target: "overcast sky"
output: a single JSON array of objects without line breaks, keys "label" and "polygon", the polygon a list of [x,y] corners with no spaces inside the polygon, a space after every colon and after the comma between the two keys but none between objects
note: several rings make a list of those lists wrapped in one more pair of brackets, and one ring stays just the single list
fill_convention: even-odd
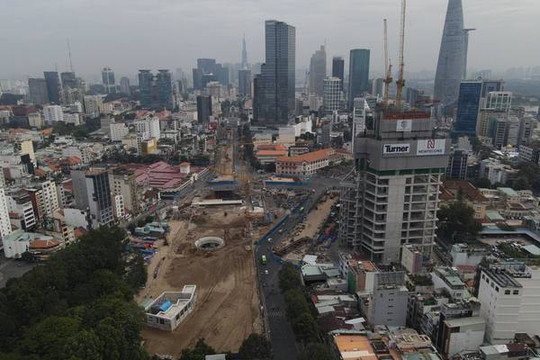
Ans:
[{"label": "overcast sky", "polygon": [[[167,68],[173,70],[180,67],[189,72],[198,57],[216,58],[220,62],[240,62],[242,33],[246,33],[249,62],[262,62],[264,57],[264,19],[282,20],[296,27],[297,41],[297,68],[304,68],[313,52],[326,40],[328,59],[338,54],[347,58],[350,48],[371,48],[372,70],[377,71],[383,68],[383,18],[388,18],[390,51],[393,64],[397,63],[400,0],[0,0],[1,17],[0,26],[0,76],[38,75],[57,66],[59,71],[67,70],[67,50],[66,39],[70,38],[75,71],[82,75],[99,73],[103,66],[110,66],[118,75],[133,74],[140,68]],[[540,45],[537,37],[540,32],[540,0],[464,0],[465,26],[478,28],[471,36],[469,47],[469,69],[488,69],[501,70],[514,66],[540,66]],[[447,0],[408,0],[405,59],[407,71],[435,70],[447,4]]]}]

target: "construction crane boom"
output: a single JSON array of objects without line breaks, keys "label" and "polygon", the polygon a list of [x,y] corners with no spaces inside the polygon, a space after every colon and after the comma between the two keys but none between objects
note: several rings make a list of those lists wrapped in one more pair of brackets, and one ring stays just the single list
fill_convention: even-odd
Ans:
[{"label": "construction crane boom", "polygon": [[384,49],[385,65],[384,63],[385,69],[385,77],[384,81],[385,85],[383,103],[384,108],[388,107],[389,95],[389,88],[393,81],[391,70],[392,66],[389,60],[388,51],[388,47],[387,24],[387,19],[384,19]]},{"label": "construction crane boom", "polygon": [[406,0],[401,0],[401,8],[400,31],[400,37],[399,60],[399,77],[396,83],[397,87],[396,100],[396,106],[401,109],[402,92],[405,85],[404,74],[404,50],[405,30],[406,8]]}]

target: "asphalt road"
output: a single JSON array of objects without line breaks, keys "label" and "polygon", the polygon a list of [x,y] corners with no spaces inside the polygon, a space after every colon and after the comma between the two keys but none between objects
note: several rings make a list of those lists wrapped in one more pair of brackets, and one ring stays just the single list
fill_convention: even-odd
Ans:
[{"label": "asphalt road", "polygon": [[[281,232],[277,231],[271,237],[272,241],[265,241],[257,247],[255,252],[258,277],[262,292],[263,315],[267,322],[270,337],[273,347],[274,355],[274,359],[285,360],[297,358],[297,351],[294,333],[285,315],[285,305],[284,298],[279,288],[279,284],[278,273],[282,265],[272,258],[272,248],[285,239],[283,235],[291,232],[295,227],[311,210],[318,200],[327,190],[336,185],[336,180],[327,178],[316,178],[308,184],[295,188],[296,190],[300,188],[310,190],[307,201],[304,206],[304,212],[290,215],[288,220],[280,227]],[[266,266],[261,263],[262,255],[266,255],[268,262]],[[268,274],[264,273],[268,270]]]}]

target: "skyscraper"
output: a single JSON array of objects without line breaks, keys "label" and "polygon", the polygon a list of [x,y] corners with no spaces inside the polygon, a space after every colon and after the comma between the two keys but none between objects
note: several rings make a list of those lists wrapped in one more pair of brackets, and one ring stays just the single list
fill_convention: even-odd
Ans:
[{"label": "skyscraper", "polygon": [[349,109],[353,109],[354,98],[361,97],[364,92],[370,92],[369,83],[370,55],[370,49],[354,49],[350,51],[349,74],[349,86],[348,99]]},{"label": "skyscraper", "polygon": [[467,43],[468,45],[468,31],[464,29],[463,9],[461,0],[449,0],[438,60],[434,90],[434,98],[440,100],[445,113],[449,114],[455,108],[459,93],[460,83],[464,78],[466,73]]},{"label": "skyscraper", "polygon": [[111,68],[107,67],[104,67],[102,71],[102,81],[105,88],[106,93],[109,94],[116,93],[115,75]]},{"label": "skyscraper", "polygon": [[323,102],[324,110],[329,113],[340,110],[342,107],[342,90],[341,79],[334,77],[329,77],[324,80],[324,87]]},{"label": "skyscraper", "polygon": [[258,108],[254,110],[254,115],[257,115],[256,121],[274,124],[285,124],[294,113],[295,103],[295,28],[284,22],[273,20],[267,20],[265,23],[265,62],[261,67],[261,76],[257,78],[255,90],[255,103]]},{"label": "skyscraper", "polygon": [[239,70],[239,95],[245,97],[251,97],[251,71],[246,69],[241,69],[243,70]]},{"label": "skyscraper", "polygon": [[460,85],[457,106],[457,113],[453,133],[455,135],[465,135],[476,136],[476,128],[482,91],[482,81],[462,81]]},{"label": "skyscraper", "polygon": [[125,77],[122,77],[120,80],[120,92],[126,94],[131,94],[130,83],[130,82],[129,78]]},{"label": "skyscraper", "polygon": [[341,57],[333,57],[332,62],[332,77],[340,78],[342,83],[341,84],[343,88],[344,74],[344,59]]},{"label": "skyscraper", "polygon": [[200,124],[207,123],[208,123],[209,119],[212,114],[212,100],[211,96],[202,95],[198,95],[200,96],[197,96],[197,119]]},{"label": "skyscraper", "polygon": [[89,211],[92,227],[96,228],[103,225],[109,225],[113,220],[113,209],[108,171],[101,169],[91,169],[89,170],[72,170],[71,175],[74,187],[75,206],[80,209]]},{"label": "skyscraper", "polygon": [[44,77],[46,82],[48,98],[49,102],[59,105],[62,103],[62,89],[60,80],[58,72],[54,71],[44,72]]},{"label": "skyscraper", "polygon": [[420,248],[425,262],[429,261],[435,236],[440,186],[442,177],[446,171],[450,142],[443,138],[433,138],[433,123],[428,113],[406,113],[390,114],[376,113],[375,124],[366,124],[365,132],[361,132],[354,139],[354,153],[356,160],[356,171],[348,176],[342,184],[340,200],[340,239],[343,245],[363,251],[373,261],[387,263],[399,261],[402,245],[413,244]]},{"label": "skyscraper", "polygon": [[170,71],[162,69],[158,71],[156,76],[157,102],[155,105],[156,108],[161,109],[165,108],[171,110],[173,109],[173,100],[172,81],[172,77]]},{"label": "skyscraper", "polygon": [[140,103],[142,107],[148,107],[152,105],[153,101],[152,91],[153,79],[153,75],[150,70],[139,70],[138,78],[140,94]]},{"label": "skyscraper", "polygon": [[309,74],[309,94],[315,94],[319,96],[323,96],[323,84],[326,77],[326,54],[325,47],[321,46],[311,57]]},{"label": "skyscraper", "polygon": [[64,89],[67,88],[73,88],[71,89],[77,88],[77,81],[76,76],[74,72],[63,72],[60,74],[62,86]]},{"label": "skyscraper", "polygon": [[45,104],[49,101],[48,97],[46,80],[42,78],[28,78],[29,94],[29,101],[33,104]]},{"label": "skyscraper", "polygon": [[246,50],[246,46],[245,35],[244,33],[242,44],[242,54],[241,69],[244,70],[248,69],[247,48]]}]

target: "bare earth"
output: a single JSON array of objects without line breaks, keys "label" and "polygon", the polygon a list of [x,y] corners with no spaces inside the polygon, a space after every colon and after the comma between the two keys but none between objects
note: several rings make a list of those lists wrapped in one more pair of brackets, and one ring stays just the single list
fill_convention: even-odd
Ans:
[{"label": "bare earth", "polygon": [[[198,209],[188,229],[188,221],[170,221],[171,231],[168,237],[171,246],[163,246],[148,268],[149,279],[147,286],[139,296],[139,301],[147,297],[155,297],[165,290],[177,290],[188,284],[197,284],[197,299],[194,310],[178,328],[172,333],[146,328],[142,333],[145,348],[152,354],[169,354],[177,357],[183,349],[191,347],[201,338],[218,351],[237,351],[242,342],[251,332],[262,332],[262,321],[260,317],[252,243],[251,237],[244,237],[244,212],[239,208]],[[210,235],[225,238],[226,246],[213,252],[206,252],[195,249],[193,243],[201,237]],[[160,266],[155,280],[153,277],[155,268]],[[225,210],[229,215],[224,216]]]}]

